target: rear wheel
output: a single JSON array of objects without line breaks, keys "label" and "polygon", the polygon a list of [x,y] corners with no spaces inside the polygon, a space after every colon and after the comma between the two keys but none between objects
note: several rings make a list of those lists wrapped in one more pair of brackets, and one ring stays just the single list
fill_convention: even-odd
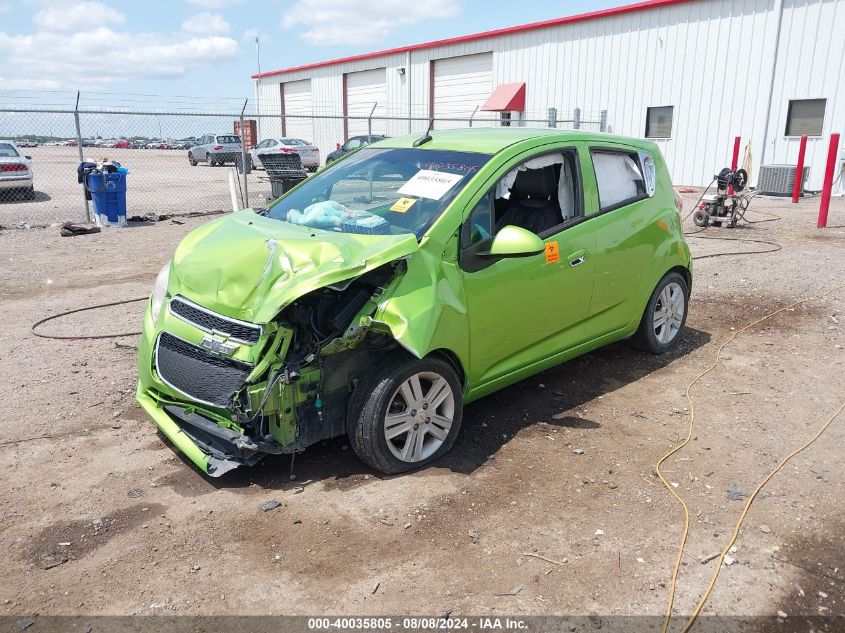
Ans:
[{"label": "rear wheel", "polygon": [[631,341],[636,348],[655,354],[662,354],[673,348],[679,340],[686,321],[689,293],[689,287],[685,278],[679,272],[670,272],[660,281],[649,299],[638,329]]},{"label": "rear wheel", "polygon": [[349,405],[349,436],[351,445],[360,459],[373,468],[387,474],[395,474],[422,467],[436,460],[451,449],[459,432],[462,418],[462,391],[459,378],[450,364],[437,358],[418,359],[401,356],[387,363],[359,383]]},{"label": "rear wheel", "polygon": [[212,159],[210,153],[206,153],[206,162],[207,162],[209,166],[215,166],[215,162]]},{"label": "rear wheel", "polygon": [[704,227],[708,226],[709,222],[709,216],[704,210],[698,209],[693,214],[693,221],[695,225],[700,227]]},{"label": "rear wheel", "polygon": [[191,152],[189,152],[188,155],[189,164],[192,166],[196,166],[198,163],[194,158]]}]

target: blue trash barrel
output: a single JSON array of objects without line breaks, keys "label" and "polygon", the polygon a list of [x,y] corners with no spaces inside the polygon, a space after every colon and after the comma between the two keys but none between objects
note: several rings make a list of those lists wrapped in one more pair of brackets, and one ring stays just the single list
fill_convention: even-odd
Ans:
[{"label": "blue trash barrel", "polygon": [[95,213],[101,225],[110,226],[126,226],[126,173],[117,171],[107,173],[93,172],[88,174],[86,184],[91,196]]}]

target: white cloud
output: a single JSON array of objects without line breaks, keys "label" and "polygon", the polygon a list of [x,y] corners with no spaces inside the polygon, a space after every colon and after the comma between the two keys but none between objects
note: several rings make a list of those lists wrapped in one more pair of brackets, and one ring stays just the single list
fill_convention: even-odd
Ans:
[{"label": "white cloud", "polygon": [[201,12],[193,15],[184,20],[180,28],[189,33],[206,34],[212,34],[227,33],[231,28],[228,22],[219,14],[205,12]]},{"label": "white cloud", "polygon": [[68,32],[116,23],[121,25],[125,20],[125,16],[117,10],[98,1],[82,1],[84,2],[64,3],[50,6],[38,11],[34,15],[33,20],[39,28],[46,31],[61,32]]},{"label": "white cloud", "polygon": [[58,80],[42,79],[14,78],[7,78],[0,76],[0,85],[2,85],[4,90],[33,90],[37,91],[46,90],[57,90],[62,86]]},{"label": "white cloud", "polygon": [[208,9],[222,9],[241,2],[243,0],[186,0],[187,4]]},{"label": "white cloud", "polygon": [[[40,81],[58,82],[69,88],[84,88],[106,87],[114,83],[136,79],[177,78],[184,76],[193,68],[212,65],[233,58],[238,52],[238,44],[233,38],[217,36],[187,38],[179,35],[168,37],[158,34],[131,34],[116,32],[106,27],[101,27],[88,31],[82,31],[59,37],[49,32],[39,32],[33,35],[10,35],[0,31],[0,57],[7,56],[7,68],[14,68],[19,77],[33,77]],[[104,63],[103,54],[110,51],[118,53],[114,63]]]},{"label": "white cloud", "polygon": [[408,26],[427,20],[454,18],[460,14],[460,8],[455,0],[428,0],[424,2],[409,2],[405,0],[368,0],[365,10],[359,0],[300,0],[283,14],[282,25],[286,28],[302,27],[301,38],[310,43],[320,45],[355,44],[369,44],[387,36],[394,28]]}]

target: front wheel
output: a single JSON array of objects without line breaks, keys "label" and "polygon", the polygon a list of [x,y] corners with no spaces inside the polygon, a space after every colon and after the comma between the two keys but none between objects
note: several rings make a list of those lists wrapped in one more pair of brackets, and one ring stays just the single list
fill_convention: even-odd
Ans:
[{"label": "front wheel", "polygon": [[693,217],[693,221],[695,225],[700,227],[704,227],[708,226],[709,222],[709,216],[703,209],[699,209],[694,212]]},{"label": "front wheel", "polygon": [[436,460],[451,449],[459,432],[462,418],[462,392],[460,380],[450,364],[437,358],[416,359],[403,356],[398,357],[359,382],[349,407],[349,438],[353,449],[360,459],[373,468],[386,474],[395,474],[422,467]]},{"label": "front wheel", "polygon": [[649,299],[638,329],[631,342],[636,348],[655,354],[662,354],[672,349],[678,342],[686,321],[689,295],[689,287],[685,278],[679,272],[670,272],[660,281]]}]

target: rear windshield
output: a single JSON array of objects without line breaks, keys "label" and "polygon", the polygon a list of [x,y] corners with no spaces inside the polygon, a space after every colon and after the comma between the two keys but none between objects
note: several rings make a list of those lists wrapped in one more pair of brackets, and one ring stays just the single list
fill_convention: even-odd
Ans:
[{"label": "rear windshield", "polygon": [[0,157],[5,157],[10,158],[18,157],[19,155],[14,146],[8,143],[0,143]]},{"label": "rear windshield", "polygon": [[295,146],[306,145],[306,143],[299,139],[290,138],[286,138],[281,140],[282,144],[289,146]]},{"label": "rear windshield", "polygon": [[235,135],[224,135],[216,137],[218,143],[227,143],[231,144],[240,143],[241,141],[240,137]]}]

